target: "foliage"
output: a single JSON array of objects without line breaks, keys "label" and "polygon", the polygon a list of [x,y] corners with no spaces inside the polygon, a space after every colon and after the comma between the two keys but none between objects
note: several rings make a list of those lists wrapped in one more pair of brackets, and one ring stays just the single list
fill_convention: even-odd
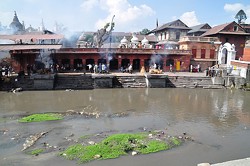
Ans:
[{"label": "foliage", "polygon": [[28,152],[28,154],[33,155],[38,155],[44,151],[43,149],[36,149],[30,152]]},{"label": "foliage", "polygon": [[142,35],[146,35],[151,31],[149,29],[145,28],[139,33]]},{"label": "foliage", "polygon": [[236,14],[235,19],[237,19],[239,24],[243,23],[242,22],[242,20],[246,20],[247,19],[246,12],[245,14],[244,10],[241,10]]},{"label": "foliage", "polygon": [[87,34],[85,38],[85,41],[88,42],[92,43],[93,41],[93,35],[89,34]]},{"label": "foliage", "polygon": [[[77,160],[81,163],[83,163],[91,161],[97,159],[99,160],[104,159],[110,159],[117,158],[122,155],[126,155],[130,152],[135,151],[138,153],[145,154],[152,153],[160,151],[169,149],[173,147],[181,144],[181,141],[174,137],[173,136],[171,140],[169,140],[170,142],[163,140],[153,138],[149,138],[148,135],[150,133],[141,133],[129,134],[125,133],[127,134],[115,134],[108,137],[102,141],[96,144],[92,145],[84,146],[81,144],[72,145],[65,150],[65,151],[59,154],[69,160]],[[85,137],[80,137],[83,138]]]},{"label": "foliage", "polygon": [[174,145],[178,146],[182,143],[181,142],[178,138],[174,137],[171,139],[171,141]]},{"label": "foliage", "polygon": [[50,113],[46,113],[48,114],[36,114],[30,115],[26,117],[24,117],[20,119],[19,118],[19,122],[37,122],[48,121],[59,120],[63,119],[62,115],[60,114]]}]

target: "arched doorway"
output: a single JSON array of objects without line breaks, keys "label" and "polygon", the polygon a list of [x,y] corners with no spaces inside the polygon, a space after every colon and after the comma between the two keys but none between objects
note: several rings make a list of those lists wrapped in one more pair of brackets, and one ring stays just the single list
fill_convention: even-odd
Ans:
[{"label": "arched doorway", "polygon": [[226,64],[227,66],[231,65],[231,60],[235,60],[236,55],[235,46],[234,44],[226,43],[225,44],[220,46],[218,56],[218,64]]},{"label": "arched doorway", "polygon": [[140,59],[134,59],[133,62],[133,70],[140,70]]},{"label": "arched doorway", "polygon": [[77,70],[82,70],[83,68],[83,66],[82,59],[74,59],[74,69]]},{"label": "arched doorway", "polygon": [[222,51],[221,64],[226,64],[227,63],[228,53],[227,49],[225,47]]},{"label": "arched doorway", "polygon": [[122,63],[121,64],[124,69],[128,67],[130,63],[130,60],[128,59],[122,59]]},{"label": "arched doorway", "polygon": [[109,69],[112,70],[118,70],[118,60],[114,58],[110,60],[110,64]]},{"label": "arched doorway", "polygon": [[70,59],[62,59],[62,70],[70,70]]}]

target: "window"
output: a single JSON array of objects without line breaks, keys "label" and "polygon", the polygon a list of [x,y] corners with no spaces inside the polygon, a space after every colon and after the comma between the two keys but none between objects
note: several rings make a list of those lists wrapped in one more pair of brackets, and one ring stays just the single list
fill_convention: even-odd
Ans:
[{"label": "window", "polygon": [[205,55],[206,51],[203,47],[203,49],[201,49],[201,58],[204,59],[205,59]]},{"label": "window", "polygon": [[238,31],[238,26],[236,24],[234,27],[234,31]]},{"label": "window", "polygon": [[210,59],[214,59],[215,57],[215,50],[214,49],[210,49]]},{"label": "window", "polygon": [[197,51],[198,50],[194,48],[193,50],[192,48],[192,58],[196,58]]},{"label": "window", "polygon": [[179,40],[180,38],[180,32],[176,32],[176,39]]}]

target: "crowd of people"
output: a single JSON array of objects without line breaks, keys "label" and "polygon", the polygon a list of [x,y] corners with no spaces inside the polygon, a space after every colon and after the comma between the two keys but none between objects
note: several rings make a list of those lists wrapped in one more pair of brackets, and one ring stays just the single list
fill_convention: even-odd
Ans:
[{"label": "crowd of people", "polygon": [[1,70],[0,75],[2,76],[6,76],[7,77],[11,76],[12,70],[11,66],[2,66],[4,67],[0,67]]},{"label": "crowd of people", "polygon": [[87,65],[88,67],[89,72],[94,73],[109,73],[109,65],[107,65],[103,63],[99,63],[99,65],[95,64],[89,64]]}]

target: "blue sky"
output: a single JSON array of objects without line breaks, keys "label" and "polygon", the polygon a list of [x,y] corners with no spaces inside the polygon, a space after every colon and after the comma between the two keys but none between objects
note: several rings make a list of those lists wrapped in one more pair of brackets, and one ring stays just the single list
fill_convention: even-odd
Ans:
[{"label": "blue sky", "polygon": [[142,30],[143,28],[154,29],[156,25],[156,19],[158,19],[159,25],[178,19],[180,19],[189,26],[196,25],[202,23],[208,23],[212,26],[234,21],[234,17],[239,10],[243,9],[247,15],[246,23],[250,23],[250,0],[166,0],[0,0],[0,21],[2,25],[9,25],[13,18],[15,10],[19,18],[20,22],[24,21],[26,27],[31,25],[35,28],[39,27],[43,19],[46,28],[52,31],[56,22],[71,31],[95,31],[111,21],[113,15],[115,15],[114,21],[115,23],[115,31],[133,32]]}]

